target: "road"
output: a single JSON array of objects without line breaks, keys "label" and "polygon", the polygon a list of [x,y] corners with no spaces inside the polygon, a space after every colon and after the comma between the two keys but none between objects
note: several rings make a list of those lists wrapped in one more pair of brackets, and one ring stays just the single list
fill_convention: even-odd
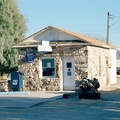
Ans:
[{"label": "road", "polygon": [[77,99],[79,98],[75,96],[66,99],[64,98],[40,104],[37,105],[29,108],[0,108],[0,120],[120,120],[120,90],[115,90],[113,91],[101,92],[101,96],[102,95],[100,100],[91,100]]}]

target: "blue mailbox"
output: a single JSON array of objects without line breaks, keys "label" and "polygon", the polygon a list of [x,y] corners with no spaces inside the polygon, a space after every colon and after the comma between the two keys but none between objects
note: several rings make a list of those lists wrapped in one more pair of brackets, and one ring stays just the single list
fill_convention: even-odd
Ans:
[{"label": "blue mailbox", "polygon": [[23,88],[23,86],[22,73],[19,71],[13,71],[15,72],[11,72],[11,78],[10,85],[10,89],[14,91],[20,91],[20,88]]}]

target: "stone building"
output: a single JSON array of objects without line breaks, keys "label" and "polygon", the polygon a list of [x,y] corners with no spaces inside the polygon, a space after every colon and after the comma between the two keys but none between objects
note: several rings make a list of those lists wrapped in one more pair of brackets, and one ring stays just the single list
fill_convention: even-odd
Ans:
[{"label": "stone building", "polygon": [[105,42],[101,41],[79,34],[51,26],[49,26],[45,28],[30,36],[26,38],[22,41],[13,46],[13,48],[17,48],[19,53],[18,62],[19,71],[22,72],[23,76],[24,84],[24,90],[35,91],[44,91],[42,90],[50,91],[71,90],[75,90],[75,80],[80,80],[81,78],[81,72],[84,71],[88,73],[88,78],[93,79],[91,78],[96,78],[98,79],[100,83],[101,89],[111,84],[117,83],[116,82],[116,66],[115,62],[116,58],[116,50],[114,46],[106,44]]}]

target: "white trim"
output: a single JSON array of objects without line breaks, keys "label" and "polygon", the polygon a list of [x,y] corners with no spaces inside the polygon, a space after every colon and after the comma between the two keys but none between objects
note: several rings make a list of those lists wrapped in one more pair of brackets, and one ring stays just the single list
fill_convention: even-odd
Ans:
[{"label": "white trim", "polygon": [[110,51],[111,63],[110,76],[111,74],[110,80],[110,84],[114,84],[117,83],[116,74],[116,50],[110,49]]},{"label": "white trim", "polygon": [[[41,63],[41,65],[40,70],[41,68],[40,72],[41,78],[56,78],[56,69],[55,62],[55,58],[53,57],[41,57],[41,61],[40,59]],[[54,76],[43,76],[42,73],[43,72],[42,67],[42,59],[52,59],[50,58],[54,59],[54,62],[55,74]]]},{"label": "white trim", "polygon": [[64,73],[63,65],[64,63],[64,59],[63,58],[65,57],[61,57],[61,70],[62,68],[61,73],[61,77],[60,75],[61,79],[60,86],[61,91],[63,91],[64,87],[63,81],[64,79],[63,73]]}]

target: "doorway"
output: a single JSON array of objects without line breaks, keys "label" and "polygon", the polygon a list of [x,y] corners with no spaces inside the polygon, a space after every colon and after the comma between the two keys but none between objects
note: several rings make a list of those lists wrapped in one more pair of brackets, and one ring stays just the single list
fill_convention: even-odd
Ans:
[{"label": "doorway", "polygon": [[63,60],[63,90],[68,91],[75,90],[75,62],[74,57],[64,57]]}]

